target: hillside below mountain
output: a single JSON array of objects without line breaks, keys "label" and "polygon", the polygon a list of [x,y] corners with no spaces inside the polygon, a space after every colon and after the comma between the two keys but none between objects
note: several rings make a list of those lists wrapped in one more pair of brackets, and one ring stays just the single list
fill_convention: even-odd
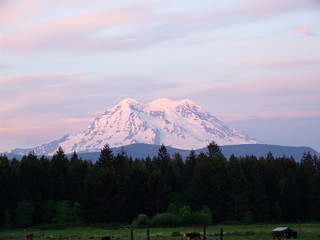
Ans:
[{"label": "hillside below mountain", "polygon": [[[320,153],[309,147],[301,147],[285,146],[262,144],[243,144],[241,145],[233,145],[221,146],[222,153],[228,160],[233,153],[237,157],[242,157],[254,155],[258,158],[267,156],[271,152],[274,158],[284,157],[282,156],[288,157],[292,156],[295,160],[299,162],[302,158],[304,153],[309,153],[313,155],[320,157]],[[134,159],[142,159],[148,157],[153,158],[151,157],[157,156],[160,146],[161,145],[143,144],[133,144],[131,145],[123,146],[122,149],[130,156]],[[82,153],[78,153],[78,156],[84,160],[89,160],[95,163],[99,157],[100,152],[84,152]],[[176,153],[180,154],[184,160],[187,158],[190,153],[190,150],[186,150],[169,147],[166,147],[169,154],[172,156]],[[22,155],[13,154],[10,153],[5,155],[10,159],[16,158],[21,160]],[[196,149],[194,153],[198,154],[201,152],[207,152],[207,148]],[[112,148],[114,155],[120,152],[120,148]],[[67,154],[69,158],[72,154]]]}]

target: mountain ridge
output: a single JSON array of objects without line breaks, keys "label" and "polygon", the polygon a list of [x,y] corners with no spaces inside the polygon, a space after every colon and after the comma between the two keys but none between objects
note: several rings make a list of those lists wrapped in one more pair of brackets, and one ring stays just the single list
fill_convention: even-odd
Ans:
[{"label": "mountain ridge", "polygon": [[[299,162],[301,160],[304,153],[309,153],[312,155],[316,155],[320,158],[320,153],[313,149],[313,148],[301,146],[300,147],[288,146],[273,145],[267,144],[244,144],[240,145],[232,145],[220,146],[223,154],[228,160],[233,153],[236,157],[255,156],[258,158],[267,156],[270,151],[275,158],[284,157],[282,156],[288,157],[292,156],[295,160]],[[148,157],[153,157],[157,155],[160,145],[142,144],[133,144],[125,146],[116,148],[111,148],[115,155],[122,149],[126,151],[128,156],[130,156],[134,159],[136,158],[140,159]],[[99,158],[100,152],[77,152],[79,157],[85,160],[90,160],[94,162]],[[185,160],[189,154],[191,150],[178,149],[170,147],[166,147],[169,154],[172,156],[176,153],[179,153]],[[9,153],[5,155],[10,159],[16,158],[21,159],[23,155],[29,154],[29,152],[22,155]],[[201,152],[207,152],[207,147],[199,149],[195,149],[195,153],[198,154]],[[68,155],[69,157],[73,154],[69,153]]]},{"label": "mountain ridge", "polygon": [[[259,140],[255,139],[236,129],[228,126],[194,102],[188,99],[178,100],[173,100],[166,98],[162,98],[154,100],[145,105],[136,100],[129,98],[125,98],[116,105],[112,107],[96,118],[87,129],[77,134],[67,135],[59,139],[32,149],[37,154],[52,155],[60,145],[66,153],[77,152],[97,152],[107,143],[112,147],[118,147],[138,143],[142,143],[160,145],[162,144],[176,148],[183,149],[196,149],[204,147],[210,142],[213,141],[220,145],[249,144],[261,143]],[[24,153],[31,149],[14,149],[11,153]]]}]

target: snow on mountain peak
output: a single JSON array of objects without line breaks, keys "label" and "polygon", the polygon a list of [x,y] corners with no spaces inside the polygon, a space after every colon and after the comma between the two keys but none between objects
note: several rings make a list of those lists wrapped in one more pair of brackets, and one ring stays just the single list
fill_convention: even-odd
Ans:
[{"label": "snow on mountain peak", "polygon": [[[57,149],[60,145],[67,154],[74,151],[79,152],[85,152],[100,151],[107,142],[112,147],[118,147],[135,143],[162,144],[182,149],[195,149],[204,147],[213,140],[221,145],[259,143],[259,141],[250,137],[236,129],[227,126],[197,104],[188,99],[179,100],[177,101],[166,98],[157,99],[145,105],[136,100],[130,98],[126,98],[113,107],[109,109],[103,114],[99,116],[94,120],[89,128],[79,134],[69,135],[64,138],[54,142]],[[56,150],[51,142],[50,148],[46,148],[46,144],[41,146],[41,149],[33,149],[36,153],[41,150],[41,154],[53,154]],[[45,152],[45,149],[50,149],[50,152]]]},{"label": "snow on mountain peak", "polygon": [[129,98],[125,98],[125,99],[118,103],[115,107],[111,108],[112,109],[126,108],[127,107],[134,110],[136,109],[140,109],[143,108],[143,104],[138,101],[134,99]]}]

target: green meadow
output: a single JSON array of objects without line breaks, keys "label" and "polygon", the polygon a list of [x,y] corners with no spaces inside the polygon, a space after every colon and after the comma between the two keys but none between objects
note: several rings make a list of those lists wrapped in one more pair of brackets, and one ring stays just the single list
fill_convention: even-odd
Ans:
[{"label": "green meadow", "polygon": [[[291,228],[298,232],[298,239],[303,240],[320,239],[320,223],[296,223],[292,224],[284,223],[283,224],[235,225],[218,225],[206,227],[207,240],[220,240],[220,229],[223,228],[224,235],[223,240],[243,240],[247,239],[252,240],[258,239],[256,240],[272,239],[271,230],[280,226],[286,226]],[[25,239],[27,234],[34,233],[34,240],[91,240],[100,240],[101,237],[106,236],[110,236],[112,240],[131,240],[131,232],[127,229],[106,229],[84,226],[82,227],[74,227],[62,229],[47,230],[33,229],[20,229],[4,230],[0,232],[0,240],[6,240]],[[203,227],[181,227],[177,228],[150,228],[150,239],[162,240],[178,240],[187,239],[183,234],[190,232],[200,232],[203,240]],[[133,229],[133,236],[134,240],[143,240],[147,239],[147,228],[143,229]]]}]

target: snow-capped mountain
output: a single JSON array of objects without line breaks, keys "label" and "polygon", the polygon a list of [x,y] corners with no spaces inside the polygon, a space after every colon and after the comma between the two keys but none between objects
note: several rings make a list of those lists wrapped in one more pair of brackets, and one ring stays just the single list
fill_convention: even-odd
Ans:
[{"label": "snow-capped mountain", "polygon": [[[112,147],[116,147],[128,145],[136,143],[143,143],[169,146],[182,149],[196,149],[204,147],[213,140],[219,145],[250,144],[261,143],[256,139],[252,138],[238,130],[230,127],[224,124],[219,120],[201,107],[192,101],[187,99],[176,101],[164,98],[155,100],[145,105],[133,99],[127,98],[115,106],[109,109],[103,114],[97,117],[87,129],[79,134],[67,135],[60,139],[33,149],[36,154],[41,154],[52,155],[60,145],[66,153],[75,152],[99,152],[107,142]],[[28,154],[23,149],[16,149],[11,153],[17,153]]]}]

